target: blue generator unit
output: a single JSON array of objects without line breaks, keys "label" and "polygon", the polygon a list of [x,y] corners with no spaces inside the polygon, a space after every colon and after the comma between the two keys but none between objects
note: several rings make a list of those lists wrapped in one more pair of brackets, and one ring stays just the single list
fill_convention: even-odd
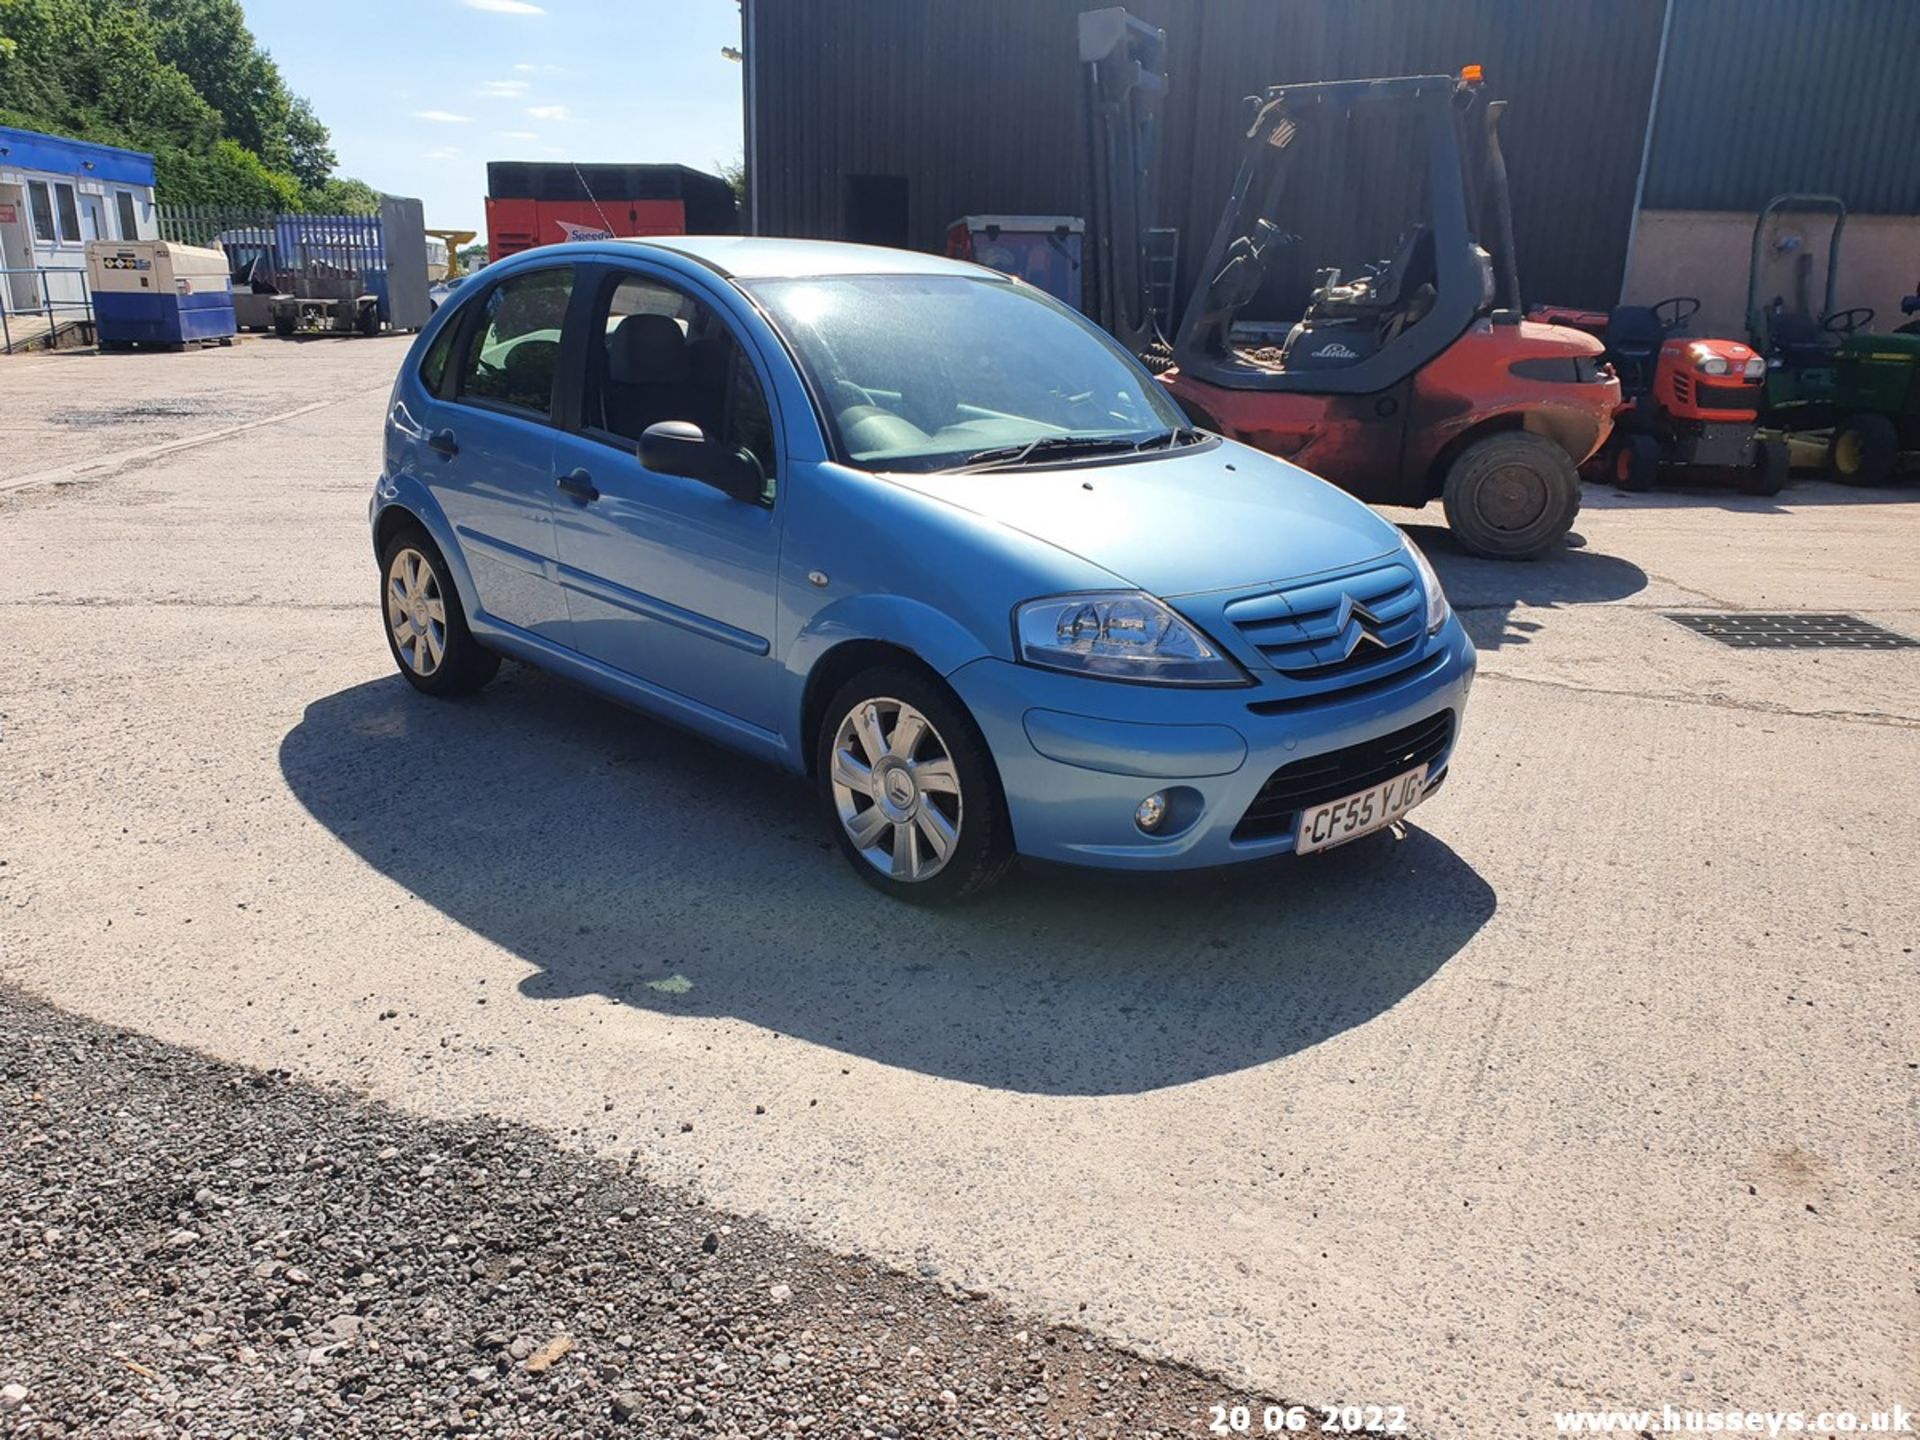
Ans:
[{"label": "blue generator unit", "polygon": [[222,250],[192,247],[159,240],[93,241],[87,247],[88,274],[98,345],[103,349],[123,349],[141,346],[176,349],[193,342],[210,341],[231,344],[237,329],[228,258]]}]

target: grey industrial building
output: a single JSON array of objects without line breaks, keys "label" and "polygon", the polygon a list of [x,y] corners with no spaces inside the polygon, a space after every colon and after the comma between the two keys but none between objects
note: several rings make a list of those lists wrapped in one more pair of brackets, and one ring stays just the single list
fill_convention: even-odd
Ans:
[{"label": "grey industrial building", "polygon": [[[1839,299],[1893,314],[1920,277],[1920,4],[1910,0],[1131,0],[1130,11],[1166,31],[1169,79],[1160,144],[1159,224],[1179,231],[1179,293],[1189,290],[1240,160],[1245,96],[1286,81],[1457,71],[1466,62],[1484,65],[1489,91],[1512,101],[1503,130],[1515,198],[1516,250],[1527,300],[1595,307],[1682,291],[1703,297],[1710,323],[1740,325],[1753,216],[1777,192],[1837,193],[1852,208]],[[744,0],[750,226],[762,233],[854,239],[940,249],[948,222],[968,213],[1085,214],[1088,166],[1074,16],[1099,0]],[[1313,205],[1338,206],[1396,179],[1353,165]]]}]

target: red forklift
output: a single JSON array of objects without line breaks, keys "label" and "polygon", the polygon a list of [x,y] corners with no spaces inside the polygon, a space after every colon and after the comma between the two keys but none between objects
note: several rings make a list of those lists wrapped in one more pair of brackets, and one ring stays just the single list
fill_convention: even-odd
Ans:
[{"label": "red forklift", "polygon": [[[1621,390],[1593,335],[1522,319],[1505,166],[1496,131],[1506,102],[1483,100],[1479,66],[1461,74],[1286,85],[1253,97],[1242,165],[1161,377],[1196,423],[1294,462],[1373,504],[1419,507],[1439,498],[1458,543],[1477,556],[1520,559],[1544,554],[1568,532],[1580,504],[1578,468],[1601,448],[1611,429]],[[1097,318],[1157,368],[1139,342],[1142,316],[1150,313],[1136,217],[1148,214],[1165,36],[1116,10],[1081,17],[1082,60],[1087,61],[1095,170]],[[1338,203],[1396,209],[1408,221],[1392,254],[1349,279],[1339,269],[1319,268],[1299,319],[1275,325],[1240,319],[1250,307],[1274,310],[1272,280],[1300,270],[1300,236],[1290,233],[1289,193],[1299,155],[1326,141],[1309,178],[1334,180]],[[1358,155],[1369,161],[1365,181],[1341,187],[1340,160]],[[1372,131],[1357,148],[1341,147],[1339,132],[1357,121]],[[1499,272],[1480,238],[1483,218],[1500,254]],[[1377,175],[1405,182],[1382,198]],[[1090,27],[1112,43],[1089,45]]]}]

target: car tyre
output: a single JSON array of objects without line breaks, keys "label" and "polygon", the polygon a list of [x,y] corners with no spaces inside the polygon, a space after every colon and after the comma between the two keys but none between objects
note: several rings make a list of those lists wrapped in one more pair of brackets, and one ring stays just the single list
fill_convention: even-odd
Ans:
[{"label": "car tyre", "polygon": [[472,693],[486,684],[499,669],[500,657],[480,644],[472,634],[444,557],[425,530],[411,523],[398,529],[386,542],[381,551],[381,611],[390,651],[404,678],[420,692],[443,699]]},{"label": "car tyre", "polygon": [[1899,442],[1897,430],[1890,418],[1875,413],[1850,416],[1836,428],[1829,446],[1829,467],[1836,478],[1845,483],[1863,486],[1879,486],[1891,479],[1898,460]]},{"label": "car tyre", "polygon": [[1450,465],[1442,491],[1444,511],[1456,539],[1471,553],[1488,558],[1529,559],[1543,554],[1566,534],[1578,512],[1580,500],[1578,475],[1570,456],[1551,440],[1527,432],[1509,431],[1485,437],[1466,446]]},{"label": "car tyre", "polygon": [[861,672],[842,685],[827,704],[815,741],[815,770],[824,816],[840,849],[861,877],[892,898],[927,906],[949,905],[979,896],[1004,879],[1014,859],[1011,825],[997,770],[983,735],[964,707],[938,679],[906,665],[882,665]]}]

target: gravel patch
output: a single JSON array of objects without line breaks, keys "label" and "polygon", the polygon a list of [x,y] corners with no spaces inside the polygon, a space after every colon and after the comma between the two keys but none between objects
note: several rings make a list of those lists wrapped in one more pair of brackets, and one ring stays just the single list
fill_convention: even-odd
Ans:
[{"label": "gravel patch", "polygon": [[531,1131],[489,1122],[428,1122],[275,1073],[250,1071],[74,1017],[0,988],[0,1436],[347,1436],[374,1435],[958,1437],[1205,1435],[1214,1403],[1272,1404],[1189,1368],[1152,1361],[1069,1328],[1026,1322],[993,1301],[804,1244],[755,1219],[733,1217]]}]

